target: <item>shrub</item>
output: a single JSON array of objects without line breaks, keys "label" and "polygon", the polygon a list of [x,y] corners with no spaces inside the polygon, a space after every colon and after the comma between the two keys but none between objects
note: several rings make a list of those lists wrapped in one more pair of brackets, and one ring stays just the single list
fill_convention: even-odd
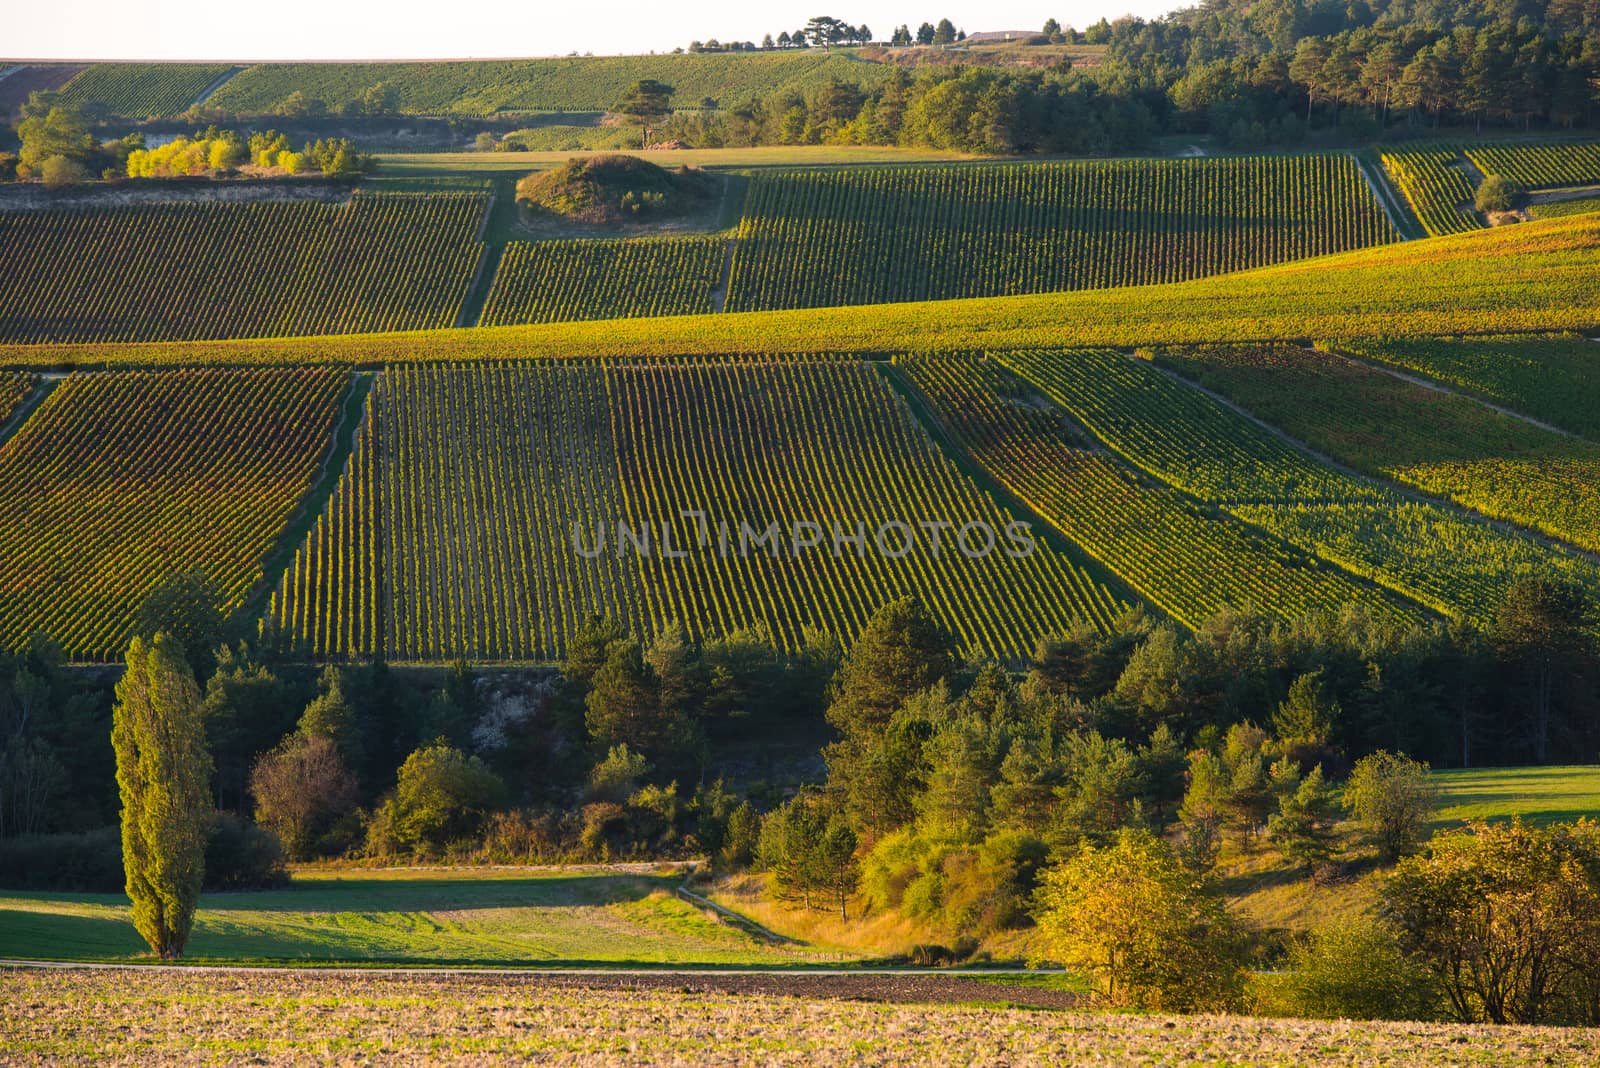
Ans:
[{"label": "shrub", "polygon": [[121,893],[124,887],[125,879],[122,863],[120,830],[112,826],[82,833],[33,835],[0,839],[0,887],[16,890],[50,890],[101,893]]},{"label": "shrub", "polygon": [[1258,985],[1255,1009],[1263,1014],[1320,1019],[1428,1020],[1438,1018],[1441,1005],[1439,989],[1427,969],[1404,953],[1393,930],[1379,921],[1366,919],[1329,925],[1292,947],[1284,975]]},{"label": "shrub", "polygon": [[1084,843],[1078,853],[1044,874],[1036,899],[1036,914],[1049,958],[1090,979],[1099,1000],[1110,1005],[1176,1011],[1229,1008],[1237,1002],[1242,989],[1243,940],[1235,922],[1213,890],[1182,864],[1165,842],[1144,831],[1123,830],[1106,848]]},{"label": "shrub", "polygon": [[1474,199],[1475,207],[1480,213],[1505,212],[1511,210],[1519,191],[1514,185],[1498,175],[1488,175],[1477,188]]},{"label": "shrub", "polygon": [[1404,860],[1382,887],[1384,909],[1399,931],[1401,945],[1426,964],[1438,980],[1453,1014],[1464,1021],[1529,1024],[1558,1023],[1600,1024],[1600,822],[1584,821],[1542,829],[1515,822],[1509,825],[1476,824],[1467,830],[1437,835],[1426,855]]},{"label": "shrub", "polygon": [[474,833],[486,813],[499,802],[505,787],[481,759],[445,745],[437,744],[415,750],[400,768],[395,793],[377,811],[368,825],[368,849],[377,854],[409,851],[430,854],[440,853],[448,843]]},{"label": "shrub", "polygon": [[1437,804],[1437,789],[1429,778],[1429,765],[1380,750],[1361,759],[1354,767],[1344,790],[1344,805],[1356,819],[1362,822],[1377,842],[1382,857],[1393,861],[1416,846],[1427,821]]},{"label": "shrub", "polygon": [[[119,827],[111,826],[85,832],[0,838],[0,888],[15,890],[43,890],[117,894],[124,890],[125,883]],[[271,834],[233,815],[218,815],[210,827],[205,848],[204,888],[209,891],[281,886],[289,879],[282,862],[282,849]]]},{"label": "shrub", "polygon": [[85,183],[90,180],[90,173],[81,163],[63,156],[56,155],[46,159],[39,170],[44,186],[54,189]]},{"label": "shrub", "polygon": [[284,850],[277,837],[268,830],[230,813],[218,813],[208,835],[205,852],[204,887],[210,891],[229,891],[280,887],[289,884],[289,874],[284,864]]}]

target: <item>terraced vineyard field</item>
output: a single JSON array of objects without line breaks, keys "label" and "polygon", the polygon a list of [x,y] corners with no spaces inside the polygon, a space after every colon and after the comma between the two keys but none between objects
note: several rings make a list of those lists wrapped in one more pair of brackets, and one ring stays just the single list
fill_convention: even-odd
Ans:
[{"label": "terraced vineyard field", "polygon": [[490,326],[563,321],[706,313],[712,312],[712,290],[720,283],[727,243],[718,237],[654,239],[511,242],[498,266],[480,325]]},{"label": "terraced vineyard field", "polygon": [[1210,347],[1160,351],[1156,360],[1233,401],[1324,454],[1367,473],[1393,479],[1489,515],[1527,526],[1591,551],[1600,551],[1600,445],[1572,439],[1496,412],[1465,396],[1425,388],[1327,353],[1283,347]]},{"label": "terraced vineyard field", "polygon": [[1079,162],[800,172],[751,180],[728,297],[728,309],[737,311],[1008,295],[1169,282],[1394,241],[1396,235],[1353,160],[1344,154],[1214,160]]},{"label": "terraced vineyard field", "polygon": [[1270,341],[1350,336],[1424,338],[1481,331],[1593,330],[1600,301],[1600,274],[1594,268],[1600,216],[1583,216],[1480,231],[1437,241],[1410,241],[1170,285],[951,301],[934,310],[917,304],[791,310],[749,314],[581,322],[379,335],[110,345],[0,345],[0,367],[151,366],[323,362],[345,364],[478,361],[558,357],[638,357],[967,351],[1040,347]]},{"label": "terraced vineyard field", "polygon": [[1600,185],[1600,143],[1574,144],[1522,144],[1496,145],[1470,148],[1464,153],[1485,175],[1496,174],[1525,189],[1543,189],[1576,186]]},{"label": "terraced vineyard field", "polygon": [[1488,622],[1514,580],[1529,573],[1562,577],[1600,595],[1600,569],[1587,558],[1499,528],[1445,506],[1416,501],[1368,481],[1321,464],[1240,413],[1142,360],[1104,351],[1006,352],[998,357],[1061,406],[1115,452],[1145,472],[1239,518],[1274,533],[1288,543],[1444,614]]},{"label": "terraced vineyard field", "polygon": [[176,63],[152,64],[125,63],[103,63],[90,66],[74,77],[61,91],[64,102],[82,106],[97,106],[107,114],[137,118],[170,116],[182,113],[217,79],[233,68],[227,64]]},{"label": "terraced vineyard field", "polygon": [[[334,656],[379,651],[400,660],[556,658],[581,621],[598,611],[650,632],[676,620],[700,636],[765,626],[784,647],[797,648],[813,626],[850,640],[880,603],[914,591],[971,646],[1009,659],[1026,655],[1035,640],[1081,616],[1105,624],[1122,606],[1092,574],[1042,545],[1028,557],[998,550],[973,560],[949,547],[936,553],[926,532],[907,552],[903,532],[890,531],[885,549],[834,542],[833,523],[846,532],[938,520],[1003,529],[1011,521],[945,458],[878,374],[863,363],[786,359],[627,365],[580,362],[482,368],[395,368],[374,391],[367,429],[338,492],[273,599],[274,618],[311,653]],[[804,549],[797,523],[818,523],[823,543]],[[742,523],[758,536],[779,525],[778,542],[747,539]]]},{"label": "terraced vineyard field", "polygon": [[1382,164],[1430,236],[1463,232],[1480,228],[1484,224],[1472,209],[1475,191],[1465,169],[1459,149],[1451,148],[1393,149],[1381,153]]},{"label": "terraced vineyard field", "polygon": [[1600,442],[1600,344],[1576,334],[1556,335],[1512,335],[1457,338],[1383,339],[1351,339],[1330,343],[1335,349],[1371,361],[1385,363],[1465,390],[1484,399]]},{"label": "terraced vineyard field", "polygon": [[357,193],[345,202],[215,203],[0,213],[0,253],[10,272],[0,295],[0,339],[18,342],[128,341],[326,334],[447,327],[455,323],[482,247],[476,236],[488,198],[474,194]]},{"label": "terraced vineyard field", "polygon": [[171,573],[201,572],[214,582],[232,610],[262,578],[262,565],[316,476],[327,449],[349,375],[322,368],[239,371],[128,372],[73,375],[62,381],[0,450],[0,649],[19,649],[35,631],[49,634],[77,659],[108,659],[121,654],[134,614],[149,590]]},{"label": "terraced vineyard field", "polygon": [[335,111],[359,100],[374,85],[393,89],[399,114],[488,116],[503,113],[546,111],[596,112],[611,109],[629,86],[645,78],[672,84],[678,105],[694,108],[707,98],[729,107],[749,98],[821,87],[834,79],[863,85],[888,77],[892,68],[818,50],[797,53],[705,54],[405,63],[331,63],[263,64],[247,68],[223,85],[208,103],[240,114],[267,114],[297,90]]},{"label": "terraced vineyard field", "polygon": [[1344,573],[1226,516],[1203,510],[1168,487],[1139,482],[1104,453],[1089,450],[1059,412],[996,361],[957,357],[904,359],[900,365],[965,451],[1013,494],[1075,541],[1169,615],[1192,628],[1227,606],[1256,608],[1290,620],[1314,611],[1336,613],[1348,604],[1363,604],[1381,619],[1418,618],[1415,612]]}]

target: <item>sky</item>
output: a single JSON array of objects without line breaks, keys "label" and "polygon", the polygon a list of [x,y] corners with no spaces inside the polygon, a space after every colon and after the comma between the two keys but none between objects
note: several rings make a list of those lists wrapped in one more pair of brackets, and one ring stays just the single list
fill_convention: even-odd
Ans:
[{"label": "sky", "polygon": [[8,0],[0,36],[0,57],[42,59],[213,59],[217,60],[479,58],[562,55],[573,51],[600,54],[668,52],[694,39],[761,40],[763,33],[797,29],[813,14],[829,14],[887,37],[896,25],[948,18],[965,31],[1036,29],[1049,17],[1079,27],[1128,13],[1151,17],[1186,4],[1183,0],[937,0],[936,6],[893,0],[823,6],[711,0],[688,5],[634,0],[585,0],[552,4],[519,0],[270,0],[255,2],[205,0]]}]

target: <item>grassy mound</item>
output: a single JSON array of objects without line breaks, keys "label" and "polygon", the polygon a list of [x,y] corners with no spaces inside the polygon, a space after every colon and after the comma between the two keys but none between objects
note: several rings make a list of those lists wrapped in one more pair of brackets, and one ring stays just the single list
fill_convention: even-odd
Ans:
[{"label": "grassy mound", "polygon": [[588,158],[575,158],[552,170],[528,175],[517,184],[518,203],[580,223],[612,226],[682,215],[702,207],[713,194],[713,182],[702,172],[681,167],[673,172],[637,157],[622,155],[607,155]]}]

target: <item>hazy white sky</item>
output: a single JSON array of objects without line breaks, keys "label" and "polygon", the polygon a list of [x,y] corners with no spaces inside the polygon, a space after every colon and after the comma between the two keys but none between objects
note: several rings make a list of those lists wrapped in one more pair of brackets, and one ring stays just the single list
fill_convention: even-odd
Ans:
[{"label": "hazy white sky", "polygon": [[887,38],[895,25],[948,18],[967,31],[1035,29],[1049,16],[1078,27],[1126,13],[1153,16],[1187,4],[1184,0],[871,0],[856,2],[777,4],[714,0],[688,5],[640,0],[580,0],[549,5],[520,0],[258,0],[7,0],[0,37],[0,56],[12,58],[189,59],[453,58],[557,55],[574,51],[607,54],[672,50],[694,39],[761,40],[762,33],[796,29],[812,14],[831,14]]}]

